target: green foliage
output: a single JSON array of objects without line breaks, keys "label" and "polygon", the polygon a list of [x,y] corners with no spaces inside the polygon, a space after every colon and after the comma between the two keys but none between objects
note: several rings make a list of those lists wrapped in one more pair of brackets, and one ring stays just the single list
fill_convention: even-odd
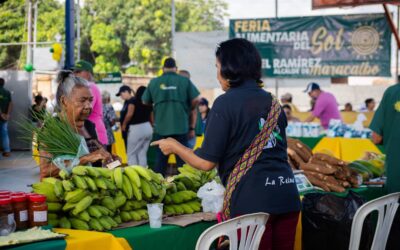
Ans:
[{"label": "green foliage", "polygon": [[102,23],[95,23],[91,28],[91,32],[90,32],[92,43],[90,49],[98,55],[95,59],[95,64],[94,71],[99,72],[108,72],[119,71],[119,64],[118,60],[113,56],[122,50],[121,41],[117,35],[113,26]]},{"label": "green foliage", "polygon": [[218,0],[192,0],[190,1],[177,1],[176,6],[176,30],[186,32],[202,32],[215,30],[219,30],[223,29],[223,18],[227,15],[226,11],[228,6],[225,2]]},{"label": "green foliage", "polygon": [[[25,23],[24,19],[25,9],[24,0],[8,0],[0,5],[0,43],[20,42],[24,36],[24,27]],[[20,56],[21,46],[0,46],[0,68],[7,68],[12,66],[17,63]]]},{"label": "green foliage", "polygon": [[145,71],[137,67],[133,66],[132,66],[128,68],[127,68],[125,72],[125,73],[135,75],[145,75],[146,73]]},{"label": "green foliage", "polygon": [[[22,0],[9,0],[0,5],[0,42],[6,43],[19,42],[23,42],[27,40],[27,34],[25,21],[26,11],[26,1]],[[55,34],[64,34],[64,8],[57,0],[41,0],[38,5],[37,41],[54,41]],[[0,46],[0,68],[7,68],[12,65],[19,65],[20,68],[24,66],[26,54],[26,46],[17,45],[15,46]]]},{"label": "green foliage", "polygon": [[[125,71],[131,74],[139,74],[154,73],[159,70],[163,58],[171,54],[171,0],[85,0],[85,4],[81,11],[81,58],[95,64],[95,72]],[[207,31],[223,29],[223,19],[226,15],[227,5],[224,0],[176,0],[176,31]],[[0,6],[0,42],[18,42],[26,40],[25,19],[25,0],[8,0]],[[38,28],[38,41],[53,41],[56,34],[64,34],[64,7],[58,0],[40,0],[39,5]],[[11,47],[0,47],[0,68],[16,61],[25,54],[21,46]]]},{"label": "green foliage", "polygon": [[37,41],[55,41],[55,36],[58,34],[62,35],[65,33],[65,29],[64,25],[65,21],[65,13],[64,6],[57,1],[51,0],[41,0],[38,5],[39,9],[38,13],[37,36]]}]

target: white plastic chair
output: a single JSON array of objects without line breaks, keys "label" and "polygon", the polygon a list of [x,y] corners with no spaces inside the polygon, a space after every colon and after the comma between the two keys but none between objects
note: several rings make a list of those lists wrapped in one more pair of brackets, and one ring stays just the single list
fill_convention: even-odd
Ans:
[{"label": "white plastic chair", "polygon": [[[202,233],[197,242],[196,250],[209,250],[210,246],[215,240],[221,236],[228,236],[230,243],[230,250],[258,250],[261,239],[264,232],[267,221],[270,215],[266,213],[255,213],[253,214],[243,215],[221,223],[211,227]],[[241,233],[240,244],[238,248],[238,230],[241,229]]]},{"label": "white plastic chair", "polygon": [[374,237],[372,245],[370,250],[385,250],[387,241],[393,220],[395,216],[399,203],[400,193],[393,193],[371,201],[366,203],[358,209],[355,215],[352,223],[350,243],[349,246],[349,250],[359,250],[360,243],[362,230],[365,218],[373,211],[378,211],[378,219]]}]

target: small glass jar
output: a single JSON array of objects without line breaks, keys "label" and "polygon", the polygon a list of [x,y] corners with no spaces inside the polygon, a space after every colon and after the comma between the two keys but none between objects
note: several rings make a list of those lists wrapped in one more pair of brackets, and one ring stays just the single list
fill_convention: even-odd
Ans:
[{"label": "small glass jar", "polygon": [[24,195],[16,195],[12,196],[13,208],[14,214],[17,230],[21,230],[26,229],[29,227],[28,214],[28,207],[27,196],[23,194]]},{"label": "small glass jar", "polygon": [[0,217],[7,216],[8,220],[8,224],[10,224],[10,225],[14,223],[14,214],[12,204],[12,200],[9,196],[8,198],[1,198],[0,201]]},{"label": "small glass jar", "polygon": [[46,202],[46,196],[42,195],[32,195],[30,196],[29,197],[29,206],[28,210],[29,226],[31,227],[40,226],[44,226],[48,224],[48,217],[47,219],[48,208]]}]

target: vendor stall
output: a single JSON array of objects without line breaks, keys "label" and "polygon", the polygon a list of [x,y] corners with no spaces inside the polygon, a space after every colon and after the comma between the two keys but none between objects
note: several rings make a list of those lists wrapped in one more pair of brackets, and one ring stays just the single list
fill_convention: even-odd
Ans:
[{"label": "vendor stall", "polygon": [[68,250],[77,249],[115,250],[126,250],[133,249],[137,250],[154,249],[194,250],[198,238],[204,230],[215,224],[215,222],[199,222],[186,227],[182,227],[171,225],[165,225],[159,229],[151,229],[148,224],[135,227],[113,230],[106,233],[79,230],[59,229],[55,229],[56,232],[63,233],[68,235],[65,239],[46,241],[28,244],[17,247],[9,248],[16,250],[34,250],[38,249],[43,250],[60,250],[64,249]]}]

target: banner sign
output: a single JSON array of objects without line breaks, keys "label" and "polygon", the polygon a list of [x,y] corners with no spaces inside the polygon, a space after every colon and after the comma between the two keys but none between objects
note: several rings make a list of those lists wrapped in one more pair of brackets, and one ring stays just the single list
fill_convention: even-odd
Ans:
[{"label": "banner sign", "polygon": [[113,72],[109,73],[99,73],[95,74],[95,77],[96,83],[103,84],[109,84],[113,83],[118,84],[122,83],[122,76],[120,72]]},{"label": "banner sign", "polygon": [[301,17],[297,18],[262,19],[238,19],[230,20],[230,38],[244,38],[254,43],[261,55],[262,61],[263,75],[273,77],[306,77],[310,78],[319,77],[377,76],[390,76],[391,40],[391,32],[384,14],[370,14],[366,15],[328,16]]},{"label": "banner sign", "polygon": [[312,9],[325,8],[339,7],[354,6],[364,5],[373,4],[386,4],[384,3],[393,4],[399,4],[400,0],[312,0]]}]

